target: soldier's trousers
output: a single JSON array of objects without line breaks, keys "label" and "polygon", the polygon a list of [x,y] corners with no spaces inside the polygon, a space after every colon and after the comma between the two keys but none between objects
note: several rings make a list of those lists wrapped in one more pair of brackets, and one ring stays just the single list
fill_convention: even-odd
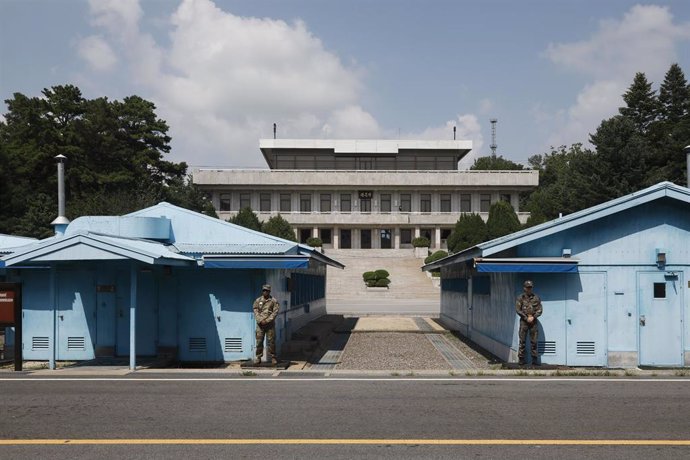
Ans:
[{"label": "soldier's trousers", "polygon": [[519,336],[519,345],[518,356],[521,361],[525,357],[526,339],[528,331],[530,338],[531,354],[533,361],[538,359],[538,351],[537,347],[538,335],[538,322],[536,319],[530,324],[526,320],[520,319]]},{"label": "soldier's trousers", "polygon": [[262,326],[257,323],[256,328],[256,357],[260,359],[263,355],[264,347],[264,335],[266,338],[268,350],[267,356],[269,360],[276,357],[275,348],[275,322],[273,321],[270,323]]}]

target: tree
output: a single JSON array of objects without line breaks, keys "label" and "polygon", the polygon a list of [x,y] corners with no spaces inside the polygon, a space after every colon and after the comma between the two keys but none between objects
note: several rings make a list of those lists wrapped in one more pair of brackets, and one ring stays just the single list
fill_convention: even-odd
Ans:
[{"label": "tree", "polygon": [[279,214],[270,218],[264,223],[262,228],[263,232],[268,234],[292,241],[296,241],[294,231],[292,227],[288,221]]},{"label": "tree", "polygon": [[488,235],[488,239],[494,239],[517,231],[522,228],[516,213],[510,203],[501,200],[492,204],[489,211],[489,216],[486,225]]},{"label": "tree", "polygon": [[673,63],[668,70],[660,87],[659,95],[660,117],[664,121],[672,123],[677,123],[686,118],[690,111],[690,89],[684,75],[683,71],[677,63]]},{"label": "tree", "polygon": [[473,213],[471,214],[462,214],[459,218],[452,232],[447,241],[448,249],[450,253],[456,253],[468,248],[474,246],[487,240],[488,233],[487,228],[485,223],[479,214]]},{"label": "tree", "polygon": [[650,82],[648,82],[644,73],[638,72],[635,76],[633,82],[626,93],[622,96],[627,106],[619,108],[620,114],[633,122],[640,133],[645,133],[651,124],[656,120],[659,113],[659,104],[654,91]]},{"label": "tree", "polygon": [[470,170],[522,170],[526,168],[523,165],[504,158],[501,156],[486,156],[475,159],[474,164],[470,168]]},{"label": "tree", "polygon": [[236,215],[227,220],[229,222],[247,228],[257,231],[262,231],[262,224],[258,217],[252,210],[250,207],[245,207],[240,210]]}]

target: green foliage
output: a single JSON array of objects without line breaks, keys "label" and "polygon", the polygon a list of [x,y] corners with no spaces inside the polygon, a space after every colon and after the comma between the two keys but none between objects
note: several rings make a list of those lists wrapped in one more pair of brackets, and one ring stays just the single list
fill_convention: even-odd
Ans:
[{"label": "green foliage", "polygon": [[236,215],[228,219],[228,222],[234,224],[257,231],[262,231],[262,224],[257,215],[252,210],[249,206],[241,209]]},{"label": "green foliage", "polygon": [[650,82],[648,82],[644,73],[638,72],[635,76],[633,82],[626,93],[622,96],[627,106],[619,108],[619,113],[624,117],[632,122],[640,132],[645,132],[656,119],[660,110],[659,102]]},{"label": "green foliage", "polygon": [[490,206],[489,215],[486,225],[488,234],[488,239],[494,239],[517,231],[521,229],[521,225],[517,216],[511,204],[505,201],[497,201]]},{"label": "green foliage", "polygon": [[413,238],[412,243],[413,247],[426,247],[426,248],[430,247],[430,241],[427,237],[419,236],[421,237]]},{"label": "green foliage", "polygon": [[73,219],[81,215],[110,215],[127,213],[163,201],[215,216],[210,201],[186,180],[187,164],[164,161],[163,157],[170,151],[167,123],[156,116],[154,104],[137,96],[126,97],[121,101],[111,101],[106,98],[85,99],[78,88],[71,84],[43,89],[41,97],[28,97],[20,93],[5,101],[8,109],[0,126],[0,160],[2,177],[12,177],[11,181],[1,181],[0,232],[40,237],[49,233],[49,223],[57,216],[57,195],[55,155],[66,155],[66,187],[67,217]]},{"label": "green foliage", "polygon": [[310,237],[312,238],[308,238],[306,242],[308,246],[315,247],[322,247],[322,243],[323,244],[321,239],[317,237]]},{"label": "green foliage", "polygon": [[486,156],[475,159],[474,163],[469,170],[520,170],[526,169],[523,165],[504,158],[501,156]]},{"label": "green foliage", "polygon": [[471,214],[465,214],[461,215],[457,222],[453,231],[447,240],[448,250],[452,253],[456,253],[468,248],[474,246],[487,240],[488,236],[487,226],[479,214],[473,213]]},{"label": "green foliage", "polygon": [[390,285],[390,280],[387,278],[376,279],[376,287],[388,287],[389,283]]},{"label": "green foliage", "polygon": [[388,278],[390,274],[389,273],[387,270],[383,269],[377,269],[375,272],[376,278],[379,279]]},{"label": "green foliage", "polygon": [[275,236],[291,241],[297,242],[292,225],[279,214],[270,218],[262,225],[262,232]]},{"label": "green foliage", "polygon": [[437,251],[425,258],[424,263],[427,264],[431,263],[446,257],[448,256],[448,252],[447,252],[443,250],[439,250]]},{"label": "green foliage", "polygon": [[363,280],[365,281],[376,280],[376,275],[374,271],[368,271],[363,273]]}]

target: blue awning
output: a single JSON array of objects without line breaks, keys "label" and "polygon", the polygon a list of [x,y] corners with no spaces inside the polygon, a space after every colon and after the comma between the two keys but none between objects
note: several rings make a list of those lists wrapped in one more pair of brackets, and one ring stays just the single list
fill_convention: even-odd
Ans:
[{"label": "blue awning", "polygon": [[504,259],[490,259],[474,258],[474,265],[478,272],[508,272],[531,273],[578,273],[578,260],[569,258],[526,258]]},{"label": "blue awning", "polygon": [[305,257],[251,257],[244,257],[240,258],[228,258],[204,259],[204,268],[225,269],[283,269],[306,268],[309,266],[309,258]]}]

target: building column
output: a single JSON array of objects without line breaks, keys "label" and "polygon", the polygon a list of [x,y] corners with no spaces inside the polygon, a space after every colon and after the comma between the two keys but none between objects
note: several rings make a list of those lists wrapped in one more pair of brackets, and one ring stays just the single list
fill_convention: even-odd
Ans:
[{"label": "building column", "polygon": [[318,227],[313,227],[312,237],[317,238],[319,237],[319,231]]},{"label": "building column", "polygon": [[435,242],[434,247],[436,250],[440,250],[441,248],[441,229],[440,227],[436,227],[435,230]]},{"label": "building column", "polygon": [[132,261],[130,269],[130,370],[136,370],[136,314],[137,292],[137,265]]},{"label": "building column", "polygon": [[393,236],[394,240],[393,245],[394,249],[400,249],[400,229],[401,228],[397,227],[393,229]]},{"label": "building column", "polygon": [[415,227],[414,230],[414,238],[419,238],[421,235],[421,231],[420,227]]},{"label": "building column", "polygon": [[49,369],[53,370],[56,369],[56,357],[58,344],[56,343],[57,333],[57,325],[58,305],[56,289],[57,281],[56,279],[57,275],[57,267],[53,264],[50,268],[50,289],[49,293],[53,308],[53,317],[50,341],[51,347],[49,359]]},{"label": "building column", "polygon": [[333,249],[339,249],[339,232],[340,228],[335,226],[332,230],[333,234],[332,235],[332,241]]}]

